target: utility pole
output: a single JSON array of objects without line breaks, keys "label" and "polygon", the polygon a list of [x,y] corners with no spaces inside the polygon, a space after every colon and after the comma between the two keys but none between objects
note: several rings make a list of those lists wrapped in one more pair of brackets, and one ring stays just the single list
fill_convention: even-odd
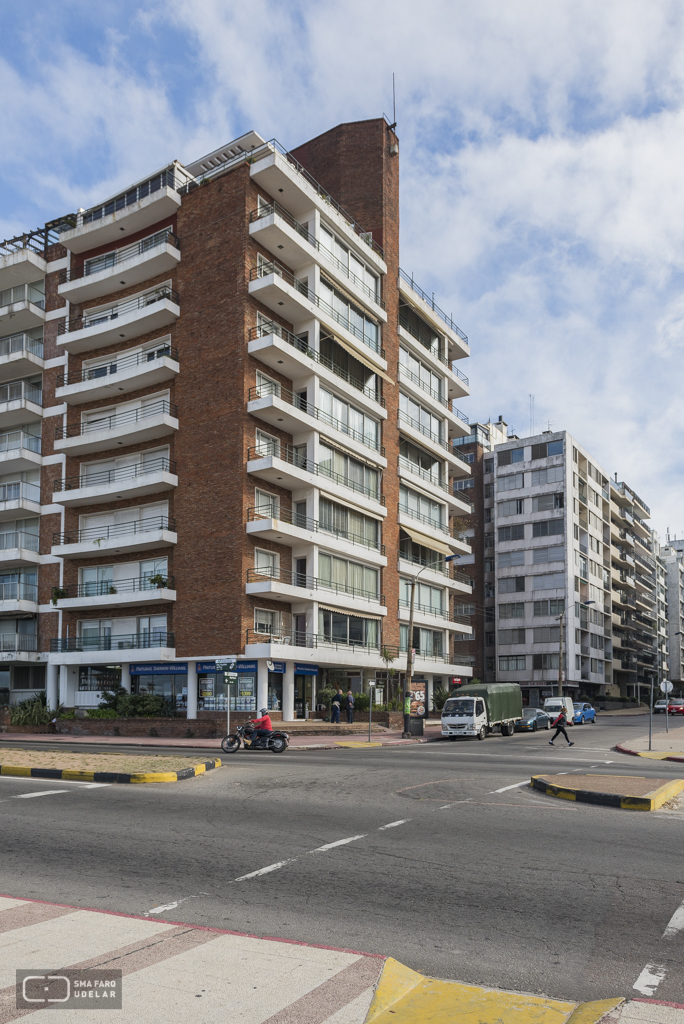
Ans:
[{"label": "utility pole", "polygon": [[559,639],[559,656],[558,679],[558,696],[562,698],[563,670],[563,628],[565,609],[564,609],[557,618],[560,622]]},{"label": "utility pole", "polygon": [[[414,608],[415,598],[415,589],[418,576],[424,571],[440,564],[440,560],[423,566],[411,580],[410,608],[407,647],[407,666],[404,697],[404,725],[403,738],[410,738],[410,698],[412,683],[414,653],[413,648]],[[447,564],[460,556],[455,555],[448,555],[443,559]],[[426,688],[426,699],[427,697],[427,686]]]}]

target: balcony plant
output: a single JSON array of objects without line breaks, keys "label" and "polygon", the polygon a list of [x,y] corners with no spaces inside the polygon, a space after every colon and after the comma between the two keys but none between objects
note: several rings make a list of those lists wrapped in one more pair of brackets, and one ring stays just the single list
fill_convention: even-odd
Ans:
[{"label": "balcony plant", "polygon": [[154,587],[160,588],[164,588],[168,586],[168,578],[162,574],[156,574],[146,578],[149,584]]},{"label": "balcony plant", "polygon": [[59,599],[65,599],[69,596],[67,588],[59,587],[53,587],[51,593],[51,600],[54,606],[56,606]]}]

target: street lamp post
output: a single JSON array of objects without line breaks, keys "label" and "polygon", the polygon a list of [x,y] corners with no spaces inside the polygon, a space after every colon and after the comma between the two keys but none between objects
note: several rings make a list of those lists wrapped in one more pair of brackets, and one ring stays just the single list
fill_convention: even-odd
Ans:
[{"label": "street lamp post", "polygon": [[563,628],[565,608],[555,620],[560,622],[559,639],[559,656],[558,679],[558,694],[559,698],[562,698],[562,687],[563,665]]},{"label": "street lamp post", "polygon": [[[441,559],[423,566],[411,580],[410,608],[407,647],[407,666],[404,699],[404,723],[403,738],[410,738],[410,698],[413,670],[413,632],[415,587],[418,577],[422,572],[435,566],[441,564]],[[443,559],[448,563],[461,556],[455,555],[449,555]]]}]

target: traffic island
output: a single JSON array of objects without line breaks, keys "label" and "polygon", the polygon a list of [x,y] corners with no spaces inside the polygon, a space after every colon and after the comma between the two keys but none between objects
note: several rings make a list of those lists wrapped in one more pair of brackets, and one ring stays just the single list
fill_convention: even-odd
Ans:
[{"label": "traffic island", "polygon": [[0,775],[6,776],[39,778],[43,779],[108,783],[152,783],[175,782],[198,776],[221,766],[221,759],[213,759],[198,763],[196,758],[174,755],[95,753],[75,753],[58,750],[5,749],[1,751]]},{"label": "traffic island", "polygon": [[654,729],[651,741],[651,747],[649,751],[649,739],[648,734],[618,743],[615,748],[618,752],[654,760],[665,760],[679,762],[684,762],[684,727],[671,725],[668,732],[664,729],[663,717],[659,716],[656,732],[656,722],[654,718]]},{"label": "traffic island", "polygon": [[650,811],[656,810],[684,789],[684,779],[657,779],[627,776],[595,775],[574,775],[540,775],[531,777],[531,784],[533,788],[550,796],[568,800],[631,810]]}]

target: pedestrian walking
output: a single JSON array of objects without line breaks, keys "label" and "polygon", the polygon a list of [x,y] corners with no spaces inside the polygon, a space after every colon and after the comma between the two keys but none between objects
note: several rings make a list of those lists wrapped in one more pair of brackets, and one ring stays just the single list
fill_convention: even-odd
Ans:
[{"label": "pedestrian walking", "polygon": [[354,716],[355,699],[353,693],[350,688],[347,693],[346,701],[347,719],[348,724],[353,724]]},{"label": "pedestrian walking", "polygon": [[341,688],[338,688],[337,692],[333,698],[331,709],[331,723],[336,724],[340,724],[340,713],[344,697]]},{"label": "pedestrian walking", "polygon": [[552,726],[556,728],[556,732],[549,742],[550,745],[554,746],[554,740],[562,733],[567,742],[568,746],[574,745],[573,741],[569,740],[565,727],[567,720],[565,709],[562,708],[556,720],[552,722]]}]

